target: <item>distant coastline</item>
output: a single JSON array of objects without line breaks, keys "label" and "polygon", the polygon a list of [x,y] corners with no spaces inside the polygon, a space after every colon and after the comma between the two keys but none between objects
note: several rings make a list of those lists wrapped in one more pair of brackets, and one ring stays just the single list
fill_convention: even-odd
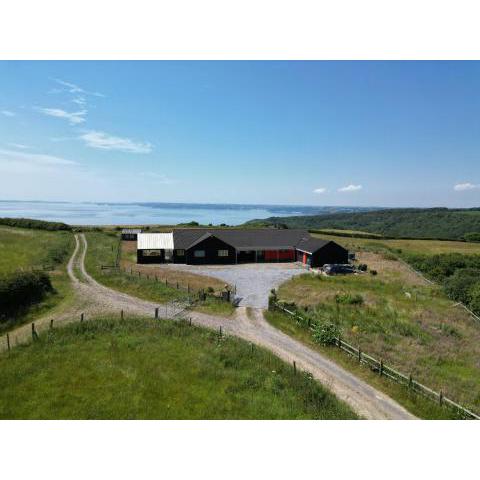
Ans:
[{"label": "distant coastline", "polygon": [[225,224],[235,226],[256,218],[267,218],[273,216],[319,215],[324,214],[378,210],[380,207],[350,207],[328,206],[233,204],[145,202],[118,203],[110,202],[24,201],[11,200],[0,200],[0,217],[21,217],[63,222],[73,225],[126,225],[149,224],[175,224],[193,221],[203,224]]}]

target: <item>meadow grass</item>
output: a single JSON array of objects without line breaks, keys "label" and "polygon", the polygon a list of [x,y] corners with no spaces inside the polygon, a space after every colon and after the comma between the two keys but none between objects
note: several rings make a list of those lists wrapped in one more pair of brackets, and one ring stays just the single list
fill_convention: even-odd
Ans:
[{"label": "meadow grass", "polygon": [[[429,285],[411,284],[393,279],[380,271],[376,277],[369,274],[329,277],[308,274],[296,277],[281,286],[277,294],[282,301],[294,302],[301,308],[306,308],[308,315],[320,322],[335,323],[339,327],[343,339],[405,374],[411,374],[419,381],[476,411],[480,410],[480,325],[461,309],[452,307],[452,303],[443,293],[441,287]],[[360,295],[364,300],[363,304],[350,305],[336,302],[336,295]],[[298,335],[298,328],[293,328],[293,334]]]},{"label": "meadow grass", "polygon": [[106,318],[73,324],[42,334],[37,342],[24,346],[15,347],[9,354],[0,354],[0,418],[5,419],[353,419],[357,418],[350,408],[306,374],[294,373],[293,369],[269,352],[234,337],[220,337],[217,333],[182,322],[163,320],[156,321],[136,317],[117,320]]},{"label": "meadow grass", "polygon": [[267,321],[280,330],[289,335],[297,339],[311,348],[330,358],[336,363],[352,373],[356,376],[389,396],[405,407],[409,412],[422,419],[458,419],[455,413],[436,404],[427,399],[392,381],[385,377],[381,377],[376,373],[367,368],[363,365],[360,365],[357,360],[341,351],[337,348],[330,346],[326,346],[316,343],[313,339],[310,331],[296,323],[290,316],[284,313],[276,311],[273,312],[269,311],[264,314]]},{"label": "meadow grass", "polygon": [[66,265],[74,247],[73,235],[66,231],[45,231],[1,226],[0,231],[0,275],[11,273],[17,270],[48,267],[48,273],[55,292],[46,296],[42,302],[30,306],[14,317],[0,324],[0,334],[19,325],[32,321],[44,315],[60,311],[68,307],[73,301],[73,291],[66,269]]}]

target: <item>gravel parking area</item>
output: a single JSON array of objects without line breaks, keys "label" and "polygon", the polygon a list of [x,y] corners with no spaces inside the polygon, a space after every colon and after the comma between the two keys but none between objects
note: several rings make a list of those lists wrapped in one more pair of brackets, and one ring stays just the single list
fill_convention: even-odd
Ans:
[{"label": "gravel parking area", "polygon": [[217,278],[231,285],[235,285],[237,290],[237,296],[240,306],[259,308],[267,308],[269,292],[272,288],[276,288],[282,283],[294,276],[306,272],[306,269],[298,264],[292,263],[260,263],[258,264],[222,265],[215,266],[211,265],[195,265],[171,264],[165,265],[165,267]]}]

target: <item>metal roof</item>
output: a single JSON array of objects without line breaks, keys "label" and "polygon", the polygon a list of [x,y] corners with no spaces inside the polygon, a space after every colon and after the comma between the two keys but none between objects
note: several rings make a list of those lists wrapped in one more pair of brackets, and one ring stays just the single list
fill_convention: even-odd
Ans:
[{"label": "metal roof", "polygon": [[142,230],[140,229],[128,228],[124,228],[121,233],[124,234],[137,234],[142,233]]},{"label": "metal roof", "polygon": [[311,237],[302,239],[296,246],[296,249],[307,253],[312,254],[332,241]]},{"label": "metal roof", "polygon": [[153,250],[158,249],[169,250],[174,249],[174,244],[173,233],[139,233],[137,239],[137,249],[142,250]]},{"label": "metal roof", "polygon": [[175,248],[187,249],[198,242],[202,238],[212,235],[237,249],[251,250],[288,249],[293,248],[300,242],[302,238],[308,238],[309,234],[307,230],[299,229],[272,229],[268,228],[260,229],[211,229],[200,228],[196,229],[177,229],[173,231]]}]

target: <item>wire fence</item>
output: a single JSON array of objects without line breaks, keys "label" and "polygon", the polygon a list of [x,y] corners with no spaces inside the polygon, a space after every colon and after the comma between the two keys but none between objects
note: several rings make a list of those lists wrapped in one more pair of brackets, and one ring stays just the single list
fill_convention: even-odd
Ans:
[{"label": "wire fence", "polygon": [[[419,394],[443,406],[454,410],[458,416],[462,418],[480,420],[480,416],[468,409],[448,398],[444,396],[442,391],[437,392],[413,379],[412,375],[407,376],[371,356],[346,342],[339,337],[335,337],[335,346],[350,356],[358,360],[358,364],[363,364],[370,368],[372,371],[377,372],[380,376],[384,376],[397,383],[408,387],[411,391]],[[299,320],[304,324],[310,322],[295,311],[289,310],[279,303],[274,301],[273,307]]]}]

